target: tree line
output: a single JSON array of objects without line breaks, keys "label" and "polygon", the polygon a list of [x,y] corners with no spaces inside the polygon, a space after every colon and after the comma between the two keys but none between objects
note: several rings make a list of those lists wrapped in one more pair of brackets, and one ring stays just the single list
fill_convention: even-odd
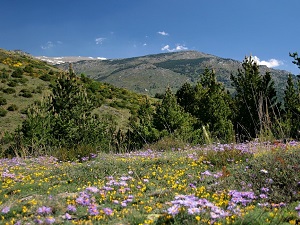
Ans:
[{"label": "tree line", "polygon": [[[27,154],[34,154],[42,148],[46,152],[55,149],[63,149],[67,152],[73,150],[77,155],[78,149],[89,147],[94,150],[119,152],[137,150],[148,144],[154,143],[165,137],[171,137],[189,143],[203,143],[220,142],[224,143],[239,142],[265,137],[274,139],[291,138],[298,138],[300,127],[300,79],[296,84],[292,75],[289,75],[284,94],[284,102],[279,102],[271,73],[260,74],[259,65],[250,57],[246,57],[242,64],[242,68],[230,76],[235,92],[232,96],[226,89],[223,84],[217,81],[215,71],[207,68],[199,77],[197,84],[184,83],[174,94],[168,86],[161,100],[153,102],[149,97],[145,96],[137,112],[130,117],[127,130],[118,130],[114,121],[108,117],[102,117],[92,112],[100,104],[94,96],[88,94],[84,85],[85,77],[77,78],[71,66],[68,73],[61,74],[51,86],[51,94],[29,107],[27,117],[20,127],[16,130],[9,153],[15,154],[26,149]],[[294,63],[300,67],[300,63],[297,53],[293,53]]]}]

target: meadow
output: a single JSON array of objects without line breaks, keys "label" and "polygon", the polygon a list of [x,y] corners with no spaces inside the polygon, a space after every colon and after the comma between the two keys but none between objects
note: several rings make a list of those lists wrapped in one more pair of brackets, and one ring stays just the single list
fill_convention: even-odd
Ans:
[{"label": "meadow", "polygon": [[33,158],[0,158],[0,224],[134,224],[271,224],[300,224],[300,146],[299,142],[279,143],[267,143],[249,142],[241,144],[217,144],[158,150],[151,148],[129,153],[117,154],[98,152],[79,159],[75,162],[64,162],[54,157],[48,156]]}]

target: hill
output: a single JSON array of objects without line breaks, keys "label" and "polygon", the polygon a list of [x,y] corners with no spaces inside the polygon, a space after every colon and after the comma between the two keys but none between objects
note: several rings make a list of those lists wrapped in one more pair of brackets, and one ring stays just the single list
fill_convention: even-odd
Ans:
[{"label": "hill", "polygon": [[[36,101],[40,101],[49,91],[49,86],[63,70],[57,68],[45,62],[35,58],[21,51],[7,51],[0,48],[0,138],[6,131],[11,132],[15,130],[22,122],[26,117],[27,110],[28,106]],[[125,127],[129,116],[138,108],[139,102],[143,96],[112,85],[94,81],[88,78],[82,78],[81,80],[88,90],[88,93],[95,96],[100,107],[97,108],[95,113],[102,114],[109,114],[117,118],[118,126],[121,127]]]},{"label": "hill", "polygon": [[[230,74],[236,74],[242,67],[240,61],[216,56],[196,51],[184,51],[180,52],[157,54],[131,58],[106,60],[81,60],[79,57],[77,62],[73,60],[73,64],[74,70],[78,73],[84,73],[89,77],[98,81],[105,82],[140,93],[152,95],[164,92],[166,87],[170,86],[174,91],[181,87],[184,82],[196,83],[205,68],[210,68],[215,70],[218,81],[223,82],[226,88],[233,92],[230,79]],[[289,72],[281,70],[270,69],[265,66],[259,66],[263,74],[267,71],[271,72],[277,89],[280,96],[284,95],[283,94]],[[69,64],[60,64],[58,68],[66,69]]]}]

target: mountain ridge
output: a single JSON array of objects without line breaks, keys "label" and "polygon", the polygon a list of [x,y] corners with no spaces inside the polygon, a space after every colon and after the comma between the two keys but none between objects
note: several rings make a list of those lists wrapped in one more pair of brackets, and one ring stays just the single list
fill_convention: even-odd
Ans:
[{"label": "mountain ridge", "polygon": [[[73,67],[76,73],[84,73],[89,77],[96,80],[112,84],[118,87],[125,88],[136,92],[153,96],[157,93],[163,93],[166,87],[170,87],[174,92],[186,82],[195,84],[206,68],[212,69],[216,72],[217,80],[223,83],[230,92],[234,92],[230,78],[230,74],[237,74],[239,69],[242,69],[242,62],[232,59],[219,57],[211,54],[195,51],[180,51],[178,52],[154,54],[129,58],[98,60],[83,60],[73,61]],[[275,83],[275,87],[281,97],[283,94],[289,72],[284,70],[278,70],[261,65],[260,70],[262,74],[270,72]],[[60,69],[68,69],[68,63],[56,65]]]}]

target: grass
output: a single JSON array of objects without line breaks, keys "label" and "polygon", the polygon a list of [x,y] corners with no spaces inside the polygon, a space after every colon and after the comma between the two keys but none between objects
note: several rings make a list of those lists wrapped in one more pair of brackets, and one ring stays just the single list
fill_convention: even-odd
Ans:
[{"label": "grass", "polygon": [[[296,224],[300,221],[296,210],[300,210],[299,201],[299,184],[300,178],[297,161],[300,150],[300,144],[294,143],[285,145],[255,144],[250,143],[239,145],[188,146],[171,150],[163,151],[146,150],[123,154],[108,154],[100,153],[91,155],[75,162],[61,162],[53,157],[1,159],[0,168],[0,224],[7,224]],[[293,193],[292,198],[283,198],[284,202],[278,196],[284,197],[285,193],[276,191],[278,176],[283,177],[282,182],[288,182],[289,188]],[[279,172],[272,172],[272,162],[279,154],[281,158],[276,165]],[[265,183],[265,178],[274,179],[273,183]],[[257,174],[255,179],[250,175]]]}]

